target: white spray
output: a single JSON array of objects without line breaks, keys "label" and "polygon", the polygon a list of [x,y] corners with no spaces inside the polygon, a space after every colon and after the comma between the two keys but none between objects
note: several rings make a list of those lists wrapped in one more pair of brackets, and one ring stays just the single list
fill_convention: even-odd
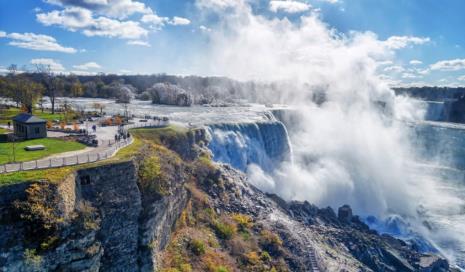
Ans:
[{"label": "white spray", "polygon": [[[287,199],[308,200],[316,205],[338,207],[346,203],[351,205],[357,214],[372,215],[382,218],[395,214],[408,218],[420,233],[437,239],[417,221],[419,207],[426,209],[441,207],[448,209],[463,205],[463,201],[441,192],[434,178],[424,176],[420,178],[409,165],[416,159],[404,121],[420,120],[425,112],[423,108],[419,108],[406,97],[395,97],[393,91],[376,75],[377,63],[395,56],[393,50],[408,44],[392,46],[388,41],[381,41],[372,33],[355,32],[344,36],[322,22],[317,13],[302,16],[298,23],[292,23],[288,19],[268,18],[254,14],[247,1],[211,0],[199,0],[198,5],[220,15],[220,21],[210,34],[210,54],[203,65],[209,69],[206,73],[223,75],[245,80],[278,81],[288,88],[282,88],[280,95],[281,101],[297,109],[300,121],[293,130],[292,137],[294,164],[286,164],[272,177],[262,172],[258,166],[249,168],[250,180],[263,189],[277,193]],[[310,99],[316,89],[325,89],[326,102],[318,106]],[[447,234],[451,240],[460,235],[449,228]]]}]

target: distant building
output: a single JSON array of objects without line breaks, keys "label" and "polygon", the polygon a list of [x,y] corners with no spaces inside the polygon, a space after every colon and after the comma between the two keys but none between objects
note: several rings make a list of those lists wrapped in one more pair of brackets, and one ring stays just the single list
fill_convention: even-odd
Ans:
[{"label": "distant building", "polygon": [[41,119],[33,115],[25,113],[21,113],[13,118],[14,132],[15,136],[22,139],[30,139],[45,138],[47,137],[46,120]]}]

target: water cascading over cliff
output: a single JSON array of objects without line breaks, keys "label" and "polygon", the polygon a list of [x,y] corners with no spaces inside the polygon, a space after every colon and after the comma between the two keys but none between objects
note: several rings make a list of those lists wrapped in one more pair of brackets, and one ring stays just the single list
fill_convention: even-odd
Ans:
[{"label": "water cascading over cliff", "polygon": [[244,123],[214,124],[207,127],[211,139],[208,146],[212,152],[214,160],[220,162],[227,163],[240,170],[246,172],[248,167],[254,164],[259,166],[265,171],[271,171],[277,167],[281,162],[291,160],[292,152],[286,128],[280,121],[270,121],[268,122]]}]

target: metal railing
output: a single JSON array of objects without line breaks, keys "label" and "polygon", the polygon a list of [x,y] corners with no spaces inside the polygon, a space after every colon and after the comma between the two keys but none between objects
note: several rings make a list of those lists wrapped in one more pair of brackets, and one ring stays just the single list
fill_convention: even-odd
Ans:
[{"label": "metal railing", "polygon": [[[46,159],[42,159],[31,161],[11,163],[0,165],[0,174],[7,173],[30,170],[34,170],[56,168],[96,162],[108,159],[114,156],[118,150],[129,145],[133,142],[133,137],[125,139],[119,140],[100,140],[99,142],[100,146],[108,145],[108,149],[101,151],[92,151],[85,153],[72,156],[59,157]],[[126,125],[123,127],[126,131],[133,128],[159,128],[168,126],[170,122],[156,123],[149,122],[145,123]]]},{"label": "metal railing", "polygon": [[108,144],[109,148],[103,151],[91,151],[87,153],[80,154],[72,156],[61,157],[45,159],[41,159],[32,161],[12,163],[8,164],[0,165],[0,173],[7,173],[30,170],[34,170],[54,168],[83,164],[96,162],[104,160],[112,157],[116,154],[118,150],[129,145],[133,142],[133,138],[119,141],[110,141]]}]

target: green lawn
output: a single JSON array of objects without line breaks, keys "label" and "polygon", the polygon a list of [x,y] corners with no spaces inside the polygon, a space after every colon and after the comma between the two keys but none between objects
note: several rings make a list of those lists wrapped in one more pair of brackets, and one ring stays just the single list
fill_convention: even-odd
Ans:
[{"label": "green lawn", "polygon": [[[75,142],[51,138],[47,138],[45,139],[38,139],[21,142],[15,144],[16,161],[28,161],[35,160],[46,157],[50,155],[54,154],[83,149],[85,148],[85,145]],[[0,143],[0,164],[4,164],[13,161],[13,143]],[[45,146],[45,150],[35,151],[25,151],[24,147],[31,145],[38,145],[40,144]]]},{"label": "green lawn", "polygon": [[[0,187],[8,185],[22,182],[42,180],[47,180],[51,182],[59,182],[75,171],[79,169],[115,163],[129,160],[137,154],[144,145],[146,141],[152,142],[157,139],[161,134],[172,133],[180,133],[187,130],[178,127],[170,126],[171,127],[160,129],[131,129],[130,131],[134,138],[134,142],[130,145],[124,148],[120,149],[116,155],[110,159],[94,163],[63,167],[39,170],[23,171],[0,174]],[[150,136],[151,134],[156,136]]]},{"label": "green lawn", "polygon": [[9,132],[12,132],[8,130],[0,127],[0,134],[5,134]]},{"label": "green lawn", "polygon": [[[0,124],[7,124],[9,120],[11,122],[12,118],[22,112],[17,108],[9,108],[11,109],[4,110],[0,110]],[[63,113],[59,113],[51,114],[52,113],[46,111],[42,113],[40,110],[35,110],[34,109],[33,114],[43,119],[52,121],[55,120],[64,120],[64,116],[65,117]],[[73,118],[69,115],[69,119]]]}]

